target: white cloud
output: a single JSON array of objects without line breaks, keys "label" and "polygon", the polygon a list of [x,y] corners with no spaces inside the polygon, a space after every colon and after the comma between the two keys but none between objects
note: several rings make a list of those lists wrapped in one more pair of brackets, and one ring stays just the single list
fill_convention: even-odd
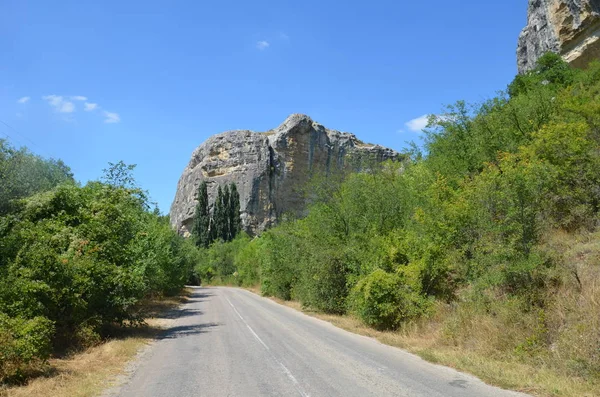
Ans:
[{"label": "white cloud", "polygon": [[289,40],[290,38],[286,33],[282,32],[279,33],[279,38],[282,40]]},{"label": "white cloud", "polygon": [[[69,114],[75,112],[76,107],[73,101],[83,101],[83,110],[90,112],[102,109],[97,103],[87,102],[88,98],[84,96],[70,96],[66,97],[58,95],[48,95],[41,97],[51,105],[57,113],[64,113]],[[118,123],[121,121],[119,113],[104,111],[101,113],[104,117],[104,123]]]},{"label": "white cloud", "polygon": [[17,103],[22,104],[24,104],[28,102],[31,98],[29,96],[25,96],[17,100]]},{"label": "white cloud", "polygon": [[84,110],[87,111],[92,111],[98,108],[98,104],[94,103],[85,102],[84,106]]},{"label": "white cloud", "polygon": [[104,114],[105,118],[106,117],[104,121],[106,123],[119,123],[120,121],[120,117],[118,113],[111,112],[105,111]]},{"label": "white cloud", "polygon": [[75,111],[75,107],[73,103],[71,102],[65,101],[60,108],[59,112],[64,113],[71,113]]},{"label": "white cloud", "polygon": [[55,95],[49,95],[42,98],[47,101],[57,112],[62,113],[71,113],[75,111],[75,105],[71,102],[65,99],[61,96]]},{"label": "white cloud", "polygon": [[410,131],[415,132],[420,132],[427,127],[429,116],[430,115],[424,115],[417,118],[411,120],[405,123],[405,125]]},{"label": "white cloud", "polygon": [[262,41],[258,41],[256,45],[257,49],[262,50],[260,51],[267,49],[270,45],[271,44],[267,41],[263,40]]}]

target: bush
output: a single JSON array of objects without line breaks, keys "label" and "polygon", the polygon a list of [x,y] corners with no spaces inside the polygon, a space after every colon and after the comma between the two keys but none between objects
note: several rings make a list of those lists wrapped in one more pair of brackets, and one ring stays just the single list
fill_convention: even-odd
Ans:
[{"label": "bush", "polygon": [[221,240],[216,241],[207,249],[203,249],[201,256],[196,267],[196,271],[203,283],[208,284],[212,283],[240,285],[241,281],[238,277],[236,261],[239,263],[241,259],[237,259],[239,255],[250,243],[250,239],[248,235],[244,233],[239,233],[236,238],[228,242]]},{"label": "bush", "polygon": [[46,318],[42,317],[36,317],[29,319],[19,317],[11,318],[4,314],[0,313],[0,384],[7,382],[19,382],[24,380],[28,373],[33,370],[41,364],[48,358],[51,351],[51,339],[54,331],[52,322]]},{"label": "bush", "polygon": [[298,259],[299,272],[297,281],[293,288],[293,298],[297,299],[305,306],[328,313],[341,314],[345,313],[346,309],[346,300],[348,293],[347,281],[348,267],[343,253],[333,249],[326,249],[317,246],[313,248],[315,252]]},{"label": "bush", "polygon": [[350,302],[352,310],[365,324],[380,329],[396,329],[404,322],[423,314],[426,307],[426,300],[404,283],[400,275],[390,273],[378,269],[358,282],[351,292]]},{"label": "bush", "polygon": [[242,247],[234,259],[234,265],[238,273],[240,285],[247,287],[260,285],[260,269],[264,247],[263,249],[263,239],[255,238]]},{"label": "bush", "polygon": [[290,300],[292,295],[292,288],[296,283],[298,276],[295,261],[291,261],[290,258],[298,258],[302,257],[298,239],[293,237],[294,230],[292,223],[285,223],[263,234],[263,258],[260,269],[262,279],[261,282],[261,291],[263,295],[275,297],[286,300]]}]

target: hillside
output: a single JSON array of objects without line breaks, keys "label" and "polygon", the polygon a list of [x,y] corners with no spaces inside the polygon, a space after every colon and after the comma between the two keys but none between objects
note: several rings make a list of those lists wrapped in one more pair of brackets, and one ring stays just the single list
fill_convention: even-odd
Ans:
[{"label": "hillside", "polygon": [[197,272],[204,282],[252,286],[259,285],[263,294],[285,300],[297,300],[305,309],[332,315],[346,315],[380,331],[394,331],[402,346],[428,346],[422,354],[446,364],[457,365],[495,383],[541,395],[591,396],[600,393],[599,329],[600,291],[596,286],[598,278],[600,187],[600,63],[592,63],[586,72],[572,68],[558,55],[549,53],[540,58],[535,70],[518,76],[500,96],[472,105],[459,101],[440,116],[431,116],[423,153],[414,150],[407,164],[388,162],[378,169],[313,182],[314,195],[305,218],[286,221],[255,238],[239,237],[229,243],[217,242],[205,251]]}]

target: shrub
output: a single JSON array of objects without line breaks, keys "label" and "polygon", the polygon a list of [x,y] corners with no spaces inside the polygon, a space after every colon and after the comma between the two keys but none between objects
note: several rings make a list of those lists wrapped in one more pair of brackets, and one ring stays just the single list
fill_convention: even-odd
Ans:
[{"label": "shrub", "polygon": [[234,259],[234,264],[239,276],[239,281],[240,285],[248,287],[249,286],[257,286],[260,282],[260,266],[263,256],[263,239],[255,238],[242,247]]},{"label": "shrub", "polygon": [[27,374],[42,363],[48,358],[51,351],[51,339],[54,331],[52,322],[46,318],[40,316],[28,319],[18,317],[12,318],[4,314],[0,313],[0,384],[6,382],[18,382],[23,381]]},{"label": "shrub", "polygon": [[343,253],[332,249],[327,250],[320,247],[315,247],[315,253],[299,259],[298,279],[296,284],[293,289],[293,297],[297,299],[305,306],[328,313],[343,314],[346,310],[346,298],[348,294],[347,279],[348,268]]},{"label": "shrub", "polygon": [[405,321],[424,313],[426,306],[426,300],[404,283],[400,275],[386,272],[379,268],[358,282],[351,292],[350,302],[352,310],[365,324],[380,329],[396,329]]},{"label": "shrub", "polygon": [[298,276],[295,266],[298,265],[289,258],[301,258],[302,256],[299,244],[300,240],[293,237],[293,224],[282,224],[282,225],[265,233],[261,238],[264,239],[263,252],[264,257],[261,263],[261,291],[263,295],[275,297],[286,300],[290,300],[292,295],[292,288],[296,283]]}]

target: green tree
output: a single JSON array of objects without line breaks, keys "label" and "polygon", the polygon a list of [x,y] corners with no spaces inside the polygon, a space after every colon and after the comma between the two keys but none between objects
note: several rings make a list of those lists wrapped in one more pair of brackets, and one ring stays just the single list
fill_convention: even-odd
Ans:
[{"label": "green tree", "polygon": [[226,216],[223,198],[223,191],[220,185],[219,185],[216,198],[213,207],[213,212],[211,230],[211,241],[215,241],[223,238],[226,228],[225,224],[226,222]]},{"label": "green tree", "polygon": [[17,378],[30,366],[47,358],[51,346],[68,349],[87,346],[98,341],[113,324],[138,324],[143,319],[135,305],[145,296],[176,293],[188,279],[199,256],[192,242],[177,235],[170,227],[168,220],[153,213],[140,197],[138,188],[126,188],[121,185],[136,186],[131,174],[111,179],[114,183],[89,182],[84,188],[68,182],[48,191],[15,201],[11,212],[0,217],[0,358],[0,382]]},{"label": "green tree", "polygon": [[230,234],[229,239],[232,240],[236,237],[241,230],[240,205],[240,197],[235,183],[232,183],[230,187],[229,210],[228,219],[229,217],[229,228]]},{"label": "green tree", "polygon": [[223,187],[219,186],[213,207],[213,211],[211,223],[211,235],[210,242],[217,240],[221,240],[227,242],[234,240],[241,230],[240,207],[240,203],[239,194],[234,183]]},{"label": "green tree", "polygon": [[211,241],[210,237],[210,206],[209,208],[207,182],[203,180],[198,189],[197,196],[197,204],[195,210],[193,228],[192,232],[196,246],[206,248],[210,245]]},{"label": "green tree", "polygon": [[540,85],[549,86],[556,90],[562,88],[566,87],[573,83],[581,73],[578,69],[572,68],[560,55],[553,52],[548,52],[537,60],[535,69],[521,75],[517,75],[508,87],[508,92],[511,97],[515,97],[521,94],[539,90]]},{"label": "green tree", "polygon": [[0,215],[5,214],[10,211],[10,206],[12,201],[30,196],[37,193],[48,191],[60,184],[66,182],[74,183],[73,175],[69,167],[64,164],[61,160],[45,159],[32,153],[26,148],[15,149],[6,140],[0,139]]},{"label": "green tree", "polygon": [[222,231],[221,238],[226,242],[232,240],[231,227],[231,211],[230,190],[229,185],[225,185],[223,190],[222,205],[223,205],[222,212]]},{"label": "green tree", "polygon": [[100,179],[105,183],[114,187],[118,187],[130,189],[133,189],[137,187],[133,173],[137,164],[130,164],[132,165],[125,164],[122,160],[117,163],[113,163],[109,162],[109,167],[103,170],[104,176]]}]

